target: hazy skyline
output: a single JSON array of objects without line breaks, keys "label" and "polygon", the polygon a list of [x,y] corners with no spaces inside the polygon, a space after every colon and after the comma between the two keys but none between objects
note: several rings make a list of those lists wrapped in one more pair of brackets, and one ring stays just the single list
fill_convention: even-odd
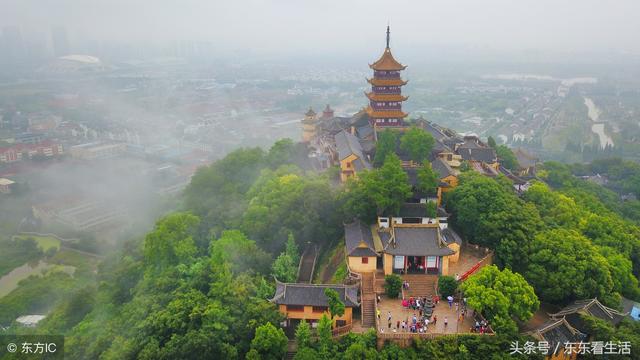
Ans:
[{"label": "hazy skyline", "polygon": [[250,0],[228,1],[186,0],[181,1],[119,0],[0,0],[0,26],[19,26],[27,38],[31,32],[50,36],[51,27],[65,26],[72,40],[162,44],[174,41],[209,41],[221,52],[244,50],[282,55],[312,53],[334,54],[378,51],[384,43],[384,29],[389,21],[392,29],[392,47],[414,54],[424,48],[454,47],[503,52],[538,51],[568,53],[591,52],[640,55],[640,43],[636,38],[640,31],[640,23],[636,17],[640,10],[640,2],[628,0],[606,2],[596,0],[576,1],[525,0],[521,1],[494,0],[480,1],[469,0],[451,1],[388,1],[370,0],[338,1]]}]

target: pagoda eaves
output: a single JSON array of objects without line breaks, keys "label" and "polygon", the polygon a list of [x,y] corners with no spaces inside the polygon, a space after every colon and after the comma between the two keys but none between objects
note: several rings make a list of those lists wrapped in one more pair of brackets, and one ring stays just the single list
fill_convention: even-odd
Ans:
[{"label": "pagoda eaves", "polygon": [[383,94],[372,92],[365,92],[365,94],[370,100],[377,101],[396,101],[394,102],[406,101],[408,98],[408,96],[404,96],[400,94]]},{"label": "pagoda eaves", "polygon": [[378,110],[374,109],[370,106],[369,105],[366,109],[367,114],[372,118],[397,118],[399,119],[404,118],[409,115],[408,114],[399,110]]},{"label": "pagoda eaves", "polygon": [[396,60],[393,56],[389,47],[387,47],[384,51],[382,55],[377,61],[372,64],[369,64],[369,67],[374,70],[383,71],[400,71],[406,69],[407,66],[403,65]]},{"label": "pagoda eaves", "polygon": [[366,80],[370,84],[374,86],[402,86],[407,85],[408,81],[397,78],[381,79],[383,78],[370,78]]}]

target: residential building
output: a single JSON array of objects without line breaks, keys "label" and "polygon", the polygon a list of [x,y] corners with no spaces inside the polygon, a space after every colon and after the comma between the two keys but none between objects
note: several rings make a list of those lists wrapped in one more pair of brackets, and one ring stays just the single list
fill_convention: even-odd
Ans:
[{"label": "residential building", "polygon": [[93,143],[87,143],[70,147],[69,152],[73,158],[87,160],[104,159],[116,157],[121,155],[127,151],[127,143],[107,143],[95,142]]},{"label": "residential building", "polygon": [[16,144],[6,147],[0,147],[0,163],[9,163],[31,159],[35,157],[51,157],[61,155],[64,153],[63,146],[50,140],[46,140],[36,144]]}]

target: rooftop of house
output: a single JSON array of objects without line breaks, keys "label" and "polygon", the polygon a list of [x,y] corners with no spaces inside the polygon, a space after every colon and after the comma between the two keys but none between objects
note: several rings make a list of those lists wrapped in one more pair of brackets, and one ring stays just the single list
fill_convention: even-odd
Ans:
[{"label": "rooftop of house", "polygon": [[497,155],[495,149],[488,147],[463,147],[460,145],[457,150],[457,153],[461,156],[463,160],[474,161],[478,161],[491,164],[497,162]]},{"label": "rooftop of house", "polygon": [[447,162],[440,158],[436,158],[431,162],[432,170],[434,170],[438,175],[440,179],[442,179],[452,175],[455,177],[456,173],[447,163]]},{"label": "rooftop of house", "polygon": [[629,316],[635,320],[640,320],[640,302],[636,302],[632,300],[623,297],[622,300],[623,313],[625,313],[629,314]]},{"label": "rooftop of house", "polygon": [[330,288],[336,291],[339,295],[341,300],[346,307],[357,307],[361,304],[358,301],[358,285],[313,284],[299,283],[283,283],[276,280],[276,291],[274,296],[270,301],[279,305],[318,306],[328,306],[328,299],[324,293],[325,289]]},{"label": "rooftop of house", "polygon": [[614,324],[614,325],[620,322],[627,314],[608,307],[599,302],[597,298],[592,299],[580,300],[573,301],[573,303],[568,305],[556,313],[550,314],[552,318],[556,319],[574,314],[583,313],[596,317]]},{"label": "rooftop of house", "polygon": [[551,349],[555,349],[557,344],[559,344],[561,348],[566,342],[573,343],[582,341],[586,339],[586,335],[577,330],[568,323],[564,317],[563,318],[548,321],[535,330],[530,333],[538,339],[543,339],[549,343]]},{"label": "rooftop of house", "polygon": [[349,256],[356,256],[360,257],[367,256],[376,256],[373,236],[369,226],[361,223],[358,219],[352,223],[344,225],[345,231],[345,244],[348,257]]},{"label": "rooftop of house", "polygon": [[417,224],[413,224],[409,226],[394,225],[392,232],[381,232],[380,236],[385,246],[384,251],[389,254],[393,255],[416,256],[445,256],[454,254],[456,252],[449,248],[442,238],[438,226],[424,226]]}]

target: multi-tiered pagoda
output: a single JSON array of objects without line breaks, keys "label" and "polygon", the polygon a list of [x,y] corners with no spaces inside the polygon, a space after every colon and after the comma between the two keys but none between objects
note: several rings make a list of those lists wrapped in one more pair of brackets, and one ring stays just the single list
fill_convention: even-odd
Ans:
[{"label": "multi-tiered pagoda", "polygon": [[394,59],[389,46],[390,40],[390,31],[388,25],[387,30],[386,47],[381,57],[375,62],[369,65],[374,72],[373,79],[366,79],[371,85],[371,92],[365,94],[370,99],[370,104],[366,110],[373,127],[404,127],[404,117],[408,115],[402,111],[402,104],[408,97],[402,96],[401,89],[407,82],[402,80],[400,76],[400,71],[404,70],[406,67]]}]

